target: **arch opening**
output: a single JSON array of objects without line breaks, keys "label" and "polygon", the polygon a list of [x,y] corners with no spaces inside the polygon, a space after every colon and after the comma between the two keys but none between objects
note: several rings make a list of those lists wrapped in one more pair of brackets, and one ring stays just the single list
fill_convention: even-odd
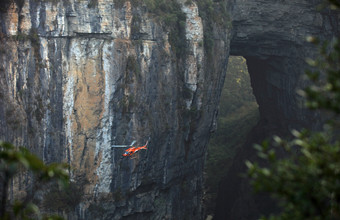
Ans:
[{"label": "arch opening", "polygon": [[256,219],[263,215],[273,213],[278,211],[278,207],[268,194],[254,194],[251,186],[246,178],[240,177],[241,174],[245,174],[247,171],[245,164],[245,160],[258,161],[257,153],[253,147],[256,144],[260,144],[264,140],[268,140],[275,135],[289,138],[292,129],[298,129],[307,128],[314,129],[320,126],[317,120],[318,115],[305,108],[303,98],[297,95],[297,91],[304,87],[306,83],[303,77],[305,71],[308,67],[305,61],[304,51],[297,52],[297,48],[291,45],[287,44],[269,48],[259,47],[255,50],[248,50],[247,44],[239,45],[232,41],[231,44],[231,54],[243,55],[246,60],[253,92],[259,107],[259,117],[257,123],[244,139],[244,144],[238,148],[237,152],[233,158],[232,163],[219,183],[218,194],[215,203],[214,219]]},{"label": "arch opening", "polygon": [[209,142],[205,167],[205,199],[204,197],[206,212],[207,216],[212,216],[214,212],[216,200],[218,192],[218,185],[229,169],[238,148],[245,144],[246,138],[252,129],[259,121],[259,108],[251,86],[251,81],[248,70],[246,59],[241,56],[230,56],[228,62],[228,67],[224,84],[221,95],[219,107],[219,112],[217,120],[217,129],[211,137]]}]

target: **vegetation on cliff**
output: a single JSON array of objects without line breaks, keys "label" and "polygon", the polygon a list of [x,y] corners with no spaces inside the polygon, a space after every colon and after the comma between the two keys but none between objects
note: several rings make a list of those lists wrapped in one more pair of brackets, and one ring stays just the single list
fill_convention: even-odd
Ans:
[{"label": "vegetation on cliff", "polygon": [[[300,93],[306,97],[306,104],[308,108],[321,110],[329,118],[320,132],[313,132],[306,130],[292,132],[294,137],[293,140],[285,140],[276,136],[271,143],[267,142],[256,146],[259,156],[267,166],[260,164],[247,161],[248,172],[254,186],[255,190],[270,192],[277,200],[282,208],[281,213],[272,216],[268,219],[340,219],[340,184],[339,180],[340,172],[340,162],[339,158],[340,150],[340,140],[339,135],[340,115],[340,37],[332,42],[324,43],[320,46],[320,55],[316,60],[308,59],[307,62],[316,68],[316,71],[308,71],[307,75],[313,84]],[[340,6],[340,1],[331,1],[331,7],[338,10]],[[317,39],[311,37],[309,40],[314,43],[318,43]],[[285,152],[285,157],[280,157],[283,151]]]},{"label": "vegetation on cliff", "polygon": [[[20,147],[16,147],[9,143],[4,142],[0,142],[0,196],[1,194],[0,203],[0,219],[30,219],[34,218],[55,219],[61,219],[57,216],[43,216],[38,207],[36,200],[38,192],[42,190],[44,186],[53,181],[55,181],[61,187],[66,187],[69,181],[68,169],[68,165],[64,164],[54,163],[47,165],[35,155],[29,152],[26,148]],[[19,188],[15,192],[17,196],[9,200],[10,197],[8,191],[11,184],[19,179],[21,175],[28,175],[27,184],[28,188],[23,189],[20,194]]]},{"label": "vegetation on cliff", "polygon": [[213,58],[213,53],[212,55],[214,43],[215,36],[214,38],[214,28],[221,27],[222,29],[229,30],[231,29],[231,19],[227,10],[226,1],[222,1],[218,0],[217,1],[209,0],[197,0],[197,5],[199,9],[199,16],[203,19],[204,37],[204,47],[209,60]]},{"label": "vegetation on cliff", "polygon": [[[181,6],[177,0],[142,0],[144,1],[131,0],[132,5],[137,6],[145,6],[148,12],[154,15],[156,20],[164,25],[164,28],[168,29],[169,33],[169,42],[175,55],[179,58],[186,54],[185,24],[186,18],[185,13],[181,10]],[[211,53],[214,45],[214,29],[217,27],[221,27],[224,29],[231,29],[231,20],[227,11],[227,6],[225,1],[201,0],[191,1],[193,0],[188,0],[184,3],[189,6],[195,1],[199,9],[199,16],[203,19],[204,37],[204,47],[209,59],[213,57]],[[116,7],[122,7],[127,0],[115,0]],[[138,26],[133,26],[132,32],[138,31]],[[138,21],[138,16],[134,16],[133,21]]]},{"label": "vegetation on cliff", "polygon": [[249,132],[256,124],[259,118],[258,107],[253,94],[246,64],[246,60],[242,57],[230,56],[228,64],[228,68],[225,83],[221,95],[218,120],[217,125],[218,127],[215,133],[213,134],[209,143],[205,170],[206,174],[207,201],[206,204],[207,212],[212,214],[214,207],[214,202],[217,195],[219,182],[227,172],[231,164],[237,148],[244,144],[246,137]]}]

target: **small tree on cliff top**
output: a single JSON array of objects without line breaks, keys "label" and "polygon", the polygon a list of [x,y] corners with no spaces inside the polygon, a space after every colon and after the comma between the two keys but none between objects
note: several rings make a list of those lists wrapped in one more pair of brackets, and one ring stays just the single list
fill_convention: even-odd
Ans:
[{"label": "small tree on cliff top", "polygon": [[[340,219],[340,144],[339,131],[340,97],[340,38],[339,38],[330,43],[325,43],[321,46],[320,55],[317,60],[306,60],[311,65],[316,67],[317,71],[311,71],[307,72],[307,76],[314,83],[302,92],[307,100],[306,105],[312,109],[318,109],[327,112],[331,120],[325,124],[324,128],[321,132],[313,133],[306,130],[300,131],[293,131],[294,139],[290,141],[284,140],[278,137],[274,137],[274,147],[270,147],[268,142],[255,146],[258,151],[258,156],[266,161],[269,166],[261,166],[256,163],[246,162],[248,169],[248,173],[251,178],[255,190],[270,192],[278,201],[282,208],[282,212],[278,215],[272,216],[268,219]],[[277,158],[276,150],[285,150],[287,156],[282,159]],[[340,7],[339,1],[330,1],[333,9]],[[318,43],[315,38],[308,39],[314,43]]]}]

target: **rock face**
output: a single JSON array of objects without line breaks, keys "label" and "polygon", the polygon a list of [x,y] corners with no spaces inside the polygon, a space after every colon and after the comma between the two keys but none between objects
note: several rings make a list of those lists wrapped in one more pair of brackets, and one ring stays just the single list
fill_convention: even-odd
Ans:
[{"label": "rock face", "polygon": [[248,181],[238,174],[246,172],[244,160],[256,160],[257,156],[253,147],[253,143],[261,143],[265,138],[269,138],[275,135],[285,136],[289,135],[291,129],[296,128],[308,127],[314,129],[319,126],[317,114],[310,112],[303,108],[303,102],[296,92],[306,84],[302,76],[308,66],[305,62],[305,58],[315,56],[317,50],[305,40],[307,36],[316,36],[322,39],[329,39],[338,34],[339,26],[339,16],[328,10],[319,11],[315,9],[321,1],[307,1],[302,0],[282,1],[265,0],[261,1],[252,0],[234,1],[232,13],[233,23],[233,29],[230,53],[234,55],[240,55],[246,58],[254,94],[259,105],[260,115],[260,121],[247,138],[247,143],[240,149],[228,174],[221,182],[215,215],[215,219],[236,219],[243,220],[258,219],[261,215],[269,213],[277,209],[271,200],[269,200],[268,195],[254,195]]},{"label": "rock face", "polygon": [[[231,0],[224,2],[196,1],[170,1],[158,9],[149,2],[137,5],[138,1],[98,0],[37,1],[25,0],[20,5],[14,4],[5,12],[1,12],[0,89],[0,139],[10,141],[17,145],[24,145],[43,158],[45,162],[66,161],[71,165],[71,178],[81,186],[84,195],[81,202],[70,216],[74,219],[203,219],[202,197],[203,171],[206,145],[214,128],[221,88],[223,84],[229,54],[246,56],[255,96],[260,106],[261,121],[253,136],[258,138],[276,131],[282,132],[291,127],[303,125],[308,113],[300,108],[302,103],[297,98],[294,90],[304,83],[299,78],[305,67],[303,57],[312,53],[313,49],[303,41],[306,35],[320,35],[327,38],[337,31],[338,19],[328,11],[320,13],[314,10],[315,2],[305,0]],[[236,174],[240,166],[236,162],[233,173],[223,183],[222,191],[216,218],[244,219],[257,214],[260,210],[249,196],[246,183],[239,184]],[[113,146],[127,144],[134,140],[141,145],[149,139],[148,151],[142,151],[133,159],[122,158],[123,150]],[[245,147],[239,161],[246,156],[252,156],[252,151]],[[171,4],[171,12],[161,11],[165,7]],[[227,18],[232,18],[232,31]],[[230,200],[221,199],[226,194]]]},{"label": "rock face", "polygon": [[[26,1],[21,5],[13,4],[1,16],[1,29],[0,126],[0,139],[26,146],[48,163],[54,161],[65,161],[71,165],[71,179],[82,186],[84,197],[70,218],[85,219],[200,219],[202,215],[202,191],[205,148],[214,125],[219,97],[229,52],[229,42],[227,31],[215,26],[210,29],[215,43],[209,50],[215,55],[213,60],[206,56],[203,34],[203,23],[196,4],[180,2],[172,5],[177,11],[172,14],[168,13],[164,19],[156,12],[150,12],[146,5],[134,5],[129,1],[98,0],[94,1]],[[148,150],[142,151],[133,159],[122,157],[123,149],[113,147],[117,145],[129,144],[135,139],[140,146],[150,139]],[[178,26],[170,27],[166,22],[170,22]],[[25,186],[19,184],[19,191]],[[180,48],[180,43],[186,47]]]}]

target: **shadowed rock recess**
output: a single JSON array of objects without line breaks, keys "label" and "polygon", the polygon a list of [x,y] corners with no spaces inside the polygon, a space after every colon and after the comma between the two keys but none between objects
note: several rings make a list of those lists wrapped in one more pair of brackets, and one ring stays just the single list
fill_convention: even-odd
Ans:
[{"label": "shadowed rock recess", "polygon": [[[300,77],[306,67],[303,57],[314,56],[315,51],[312,46],[305,43],[305,35],[315,35],[328,39],[337,33],[339,18],[330,11],[316,11],[315,7],[319,1],[289,0],[234,0],[213,2],[208,0],[170,2],[158,8],[151,0],[143,4],[138,1],[96,0],[39,1],[26,0],[10,6],[6,12],[1,12],[0,49],[0,139],[26,146],[46,162],[65,161],[71,165],[71,178],[80,185],[84,195],[74,211],[67,214],[70,219],[203,219],[203,170],[206,148],[210,133],[214,131],[218,103],[225,76],[229,54],[244,56],[247,60],[255,96],[260,107],[261,121],[249,137],[248,144],[273,133],[284,133],[290,128],[302,126],[314,116],[302,109],[295,90],[304,84]],[[250,146],[241,150],[228,177],[221,184],[221,191],[216,214],[218,219],[251,219],[266,208],[252,198],[247,184],[238,179],[238,171],[242,170],[242,159],[254,156]],[[141,145],[151,138],[147,151],[141,151],[134,160],[121,157],[123,151],[113,145],[129,144],[134,139]],[[25,188],[24,181],[27,176],[21,176],[15,181],[13,195]]]},{"label": "shadowed rock recess", "polygon": [[309,67],[304,60],[308,57],[312,58],[317,55],[317,50],[314,45],[306,42],[306,36],[316,36],[323,40],[329,40],[339,35],[339,14],[325,9],[320,11],[316,9],[322,1],[300,0],[263,0],[259,1],[253,0],[237,0],[233,2],[232,19],[233,28],[229,54],[244,56],[247,60],[248,69],[254,94],[259,106],[260,120],[256,127],[248,135],[246,144],[239,151],[226,177],[221,181],[219,189],[219,196],[216,203],[215,219],[229,219],[248,220],[257,219],[262,215],[271,213],[277,209],[267,195],[261,194],[255,196],[249,183],[240,173],[246,173],[245,160],[256,160],[257,156],[253,147],[253,143],[261,143],[265,138],[269,138],[275,135],[288,136],[291,129],[298,129],[304,127],[316,129],[320,126],[318,115],[303,108],[304,102],[297,94],[297,90],[304,88],[306,82],[302,76]]}]

